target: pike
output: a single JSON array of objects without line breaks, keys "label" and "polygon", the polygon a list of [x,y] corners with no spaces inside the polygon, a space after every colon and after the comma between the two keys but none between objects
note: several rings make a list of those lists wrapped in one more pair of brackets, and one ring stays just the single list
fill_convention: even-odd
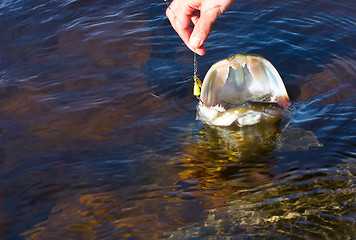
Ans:
[{"label": "pike", "polygon": [[236,123],[239,126],[252,125],[260,122],[271,121],[281,118],[283,112],[290,104],[290,100],[283,82],[279,74],[272,64],[267,60],[259,56],[238,54],[234,56],[220,61],[216,63],[210,68],[205,77],[201,87],[201,92],[197,109],[197,118],[210,125],[219,126],[229,126]]}]

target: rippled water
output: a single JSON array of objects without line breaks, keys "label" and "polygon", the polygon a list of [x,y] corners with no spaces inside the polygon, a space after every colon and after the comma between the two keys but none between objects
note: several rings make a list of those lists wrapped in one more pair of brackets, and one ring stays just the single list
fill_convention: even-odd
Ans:
[{"label": "rippled water", "polygon": [[150,239],[170,237],[176,239],[354,239],[356,230],[355,192],[356,156],[356,84],[356,5],[354,1],[237,1],[216,23],[206,45],[208,53],[198,59],[198,74],[201,79],[214,62],[238,53],[260,54],[271,61],[281,74],[293,103],[291,116],[274,125],[260,125],[239,129],[214,129],[195,120],[196,99],[192,94],[193,56],[174,32],[165,16],[166,4],[162,1],[82,1],[78,0],[44,1],[5,0],[0,2],[0,189],[0,239]]}]

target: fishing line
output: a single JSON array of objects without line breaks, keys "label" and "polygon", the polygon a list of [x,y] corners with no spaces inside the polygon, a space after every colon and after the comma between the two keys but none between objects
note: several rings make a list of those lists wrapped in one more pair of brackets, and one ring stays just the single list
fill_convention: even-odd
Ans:
[{"label": "fishing line", "polygon": [[196,52],[194,52],[194,79],[197,78],[197,61]]}]

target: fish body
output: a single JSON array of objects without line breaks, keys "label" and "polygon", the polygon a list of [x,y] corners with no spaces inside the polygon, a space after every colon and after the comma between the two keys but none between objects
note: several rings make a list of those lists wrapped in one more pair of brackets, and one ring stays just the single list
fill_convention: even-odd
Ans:
[{"label": "fish body", "polygon": [[198,119],[208,123],[215,126],[229,126],[235,123],[239,126],[252,125],[260,122],[276,120],[280,118],[284,110],[283,106],[277,103],[265,102],[256,102],[248,101],[238,106],[234,107],[225,110],[222,106],[212,107],[209,108],[203,105],[203,103],[199,103],[198,110]]}]

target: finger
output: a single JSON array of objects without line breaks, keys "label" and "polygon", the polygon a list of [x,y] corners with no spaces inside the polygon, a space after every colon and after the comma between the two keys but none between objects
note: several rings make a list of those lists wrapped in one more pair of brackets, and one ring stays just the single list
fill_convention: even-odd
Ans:
[{"label": "finger", "polygon": [[[191,23],[194,25],[196,25],[200,17],[200,11],[197,10],[192,14],[191,19]],[[197,49],[196,47],[193,51],[202,56],[203,55],[206,53],[206,49],[204,45],[203,44],[199,47]],[[189,45],[190,49],[194,49],[193,48],[194,47],[190,46],[190,42]]]},{"label": "finger", "polygon": [[199,11],[197,11],[195,7],[192,7],[182,1],[172,1],[171,5],[166,9],[166,15],[171,23],[171,24],[174,29],[178,34],[186,45],[187,45],[189,49],[196,53],[200,55],[204,55],[206,53],[206,49],[201,43],[199,47],[193,47],[189,44],[189,40],[193,30],[190,26],[190,22],[194,24],[198,21]]},{"label": "finger", "polygon": [[202,56],[206,53],[206,49],[204,45],[199,46],[201,47],[192,50],[192,51],[197,53],[198,55]]},{"label": "finger", "polygon": [[191,17],[191,21],[193,25],[197,25],[196,24],[200,17],[200,11],[195,11]]},{"label": "finger", "polygon": [[188,7],[181,6],[178,4],[182,2],[180,1],[173,1],[171,5],[167,8],[166,13],[166,15],[171,23],[171,24],[173,28],[178,34],[186,45],[188,45],[190,36],[193,30],[190,26],[191,20],[190,15],[187,15],[192,13],[192,9],[185,9]]},{"label": "finger", "polygon": [[202,11],[200,17],[196,23],[192,33],[189,40],[189,44],[194,48],[199,48],[207,38],[210,33],[211,32],[214,21],[219,17],[221,13],[219,8],[218,7],[214,7],[205,11]]}]

